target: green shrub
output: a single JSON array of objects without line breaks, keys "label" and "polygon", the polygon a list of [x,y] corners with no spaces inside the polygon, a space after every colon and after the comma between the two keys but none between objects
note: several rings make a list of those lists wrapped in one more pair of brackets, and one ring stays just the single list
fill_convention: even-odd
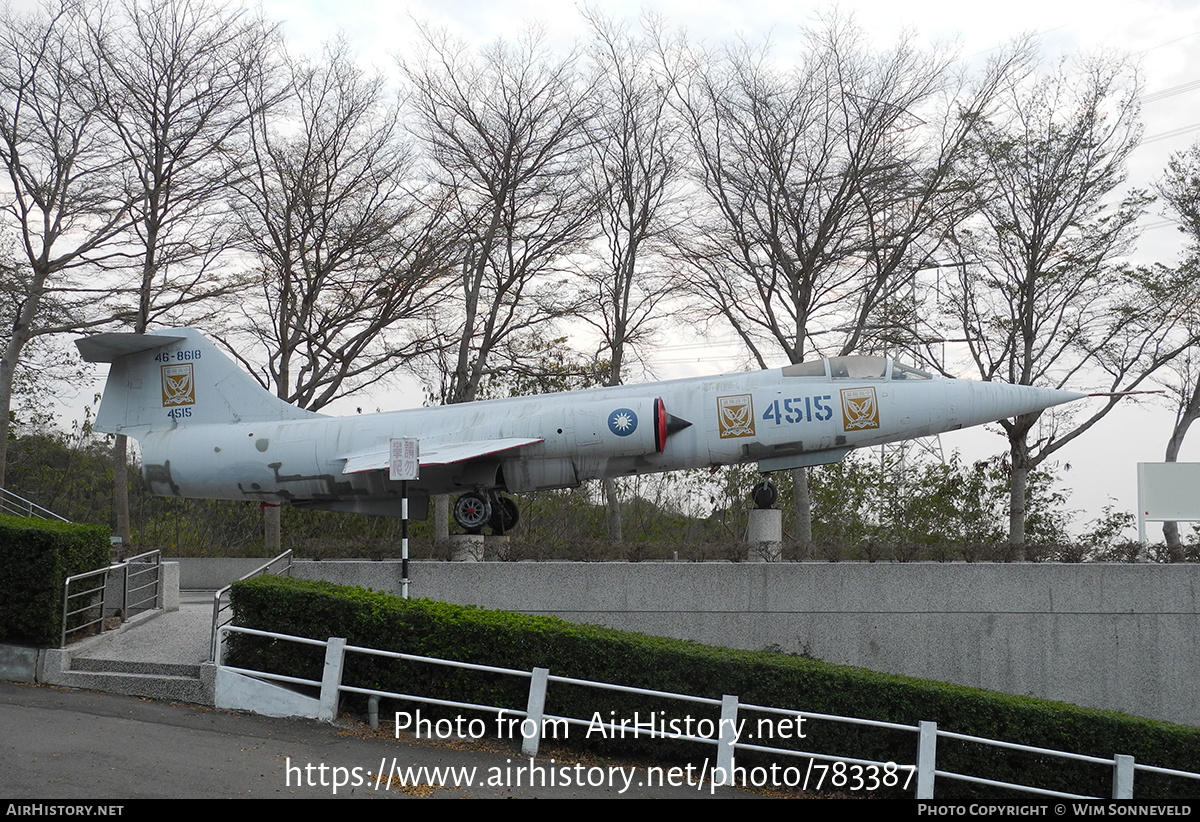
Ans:
[{"label": "green shrub", "polygon": [[109,564],[109,530],[103,526],[83,525],[48,520],[0,515],[0,611],[0,641],[57,647],[62,631],[62,601],[64,581],[68,576],[105,567]]}]

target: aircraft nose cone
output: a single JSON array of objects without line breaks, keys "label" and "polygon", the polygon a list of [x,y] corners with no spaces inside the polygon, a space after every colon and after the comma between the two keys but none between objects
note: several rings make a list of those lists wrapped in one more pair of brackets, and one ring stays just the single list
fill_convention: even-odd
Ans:
[{"label": "aircraft nose cone", "polygon": [[962,381],[954,385],[965,389],[967,396],[963,398],[963,407],[960,413],[966,425],[977,425],[1041,411],[1051,407],[1083,398],[1085,394],[1062,390],[993,382],[976,382]]}]

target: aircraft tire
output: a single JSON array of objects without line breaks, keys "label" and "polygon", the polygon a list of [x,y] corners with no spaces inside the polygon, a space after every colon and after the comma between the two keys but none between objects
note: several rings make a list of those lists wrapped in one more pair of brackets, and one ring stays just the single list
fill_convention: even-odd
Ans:
[{"label": "aircraft tire", "polygon": [[778,499],[778,490],[775,484],[768,478],[755,485],[751,492],[751,499],[757,508],[762,509],[768,509],[772,507]]},{"label": "aircraft tire", "polygon": [[453,507],[453,516],[457,524],[469,533],[477,533],[488,523],[492,516],[492,505],[483,495],[473,492],[468,492],[458,497]]},{"label": "aircraft tire", "polygon": [[508,534],[519,522],[519,508],[512,498],[496,496],[492,502],[492,513],[489,521],[489,525],[495,534],[500,535]]}]

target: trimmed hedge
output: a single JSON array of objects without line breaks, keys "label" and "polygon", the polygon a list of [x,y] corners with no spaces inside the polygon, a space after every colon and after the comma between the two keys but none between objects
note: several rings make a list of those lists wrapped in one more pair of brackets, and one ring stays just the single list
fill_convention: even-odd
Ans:
[{"label": "trimmed hedge", "polygon": [[63,584],[67,576],[107,567],[110,555],[109,530],[103,526],[75,524],[41,519],[0,515],[0,641],[56,647],[61,637]]},{"label": "trimmed hedge", "polygon": [[[344,636],[349,644],[523,670],[544,666],[557,675],[714,698],[735,693],[741,702],[914,725],[921,720],[935,720],[939,729],[1108,758],[1115,753],[1132,754],[1138,762],[1200,772],[1200,729],[1040,700],[880,673],[777,653],[736,650],[538,617],[391,595],[318,581],[265,576],[234,584],[232,596],[236,625],[312,638]],[[343,684],[524,710],[527,690],[526,680],[349,654]],[[1111,793],[1111,768],[942,739],[939,744],[938,769],[1103,797]],[[552,684],[547,697],[547,713],[584,718],[645,718],[651,711],[660,722],[684,716],[718,718],[718,708]],[[812,752],[904,763],[915,762],[915,734],[807,719],[799,746]],[[320,680],[323,655],[320,648],[235,635],[229,664]],[[1137,797],[1192,797],[1200,791],[1194,782],[1139,775],[1135,783]],[[1002,796],[1005,792],[942,779],[937,796]],[[608,752],[663,752],[663,743],[643,739],[601,743]],[[751,733],[762,715],[741,711]],[[676,742],[677,753],[695,755],[697,748]],[[581,739],[585,729],[573,726],[570,739]],[[437,715],[433,707],[422,706],[422,715]]]}]

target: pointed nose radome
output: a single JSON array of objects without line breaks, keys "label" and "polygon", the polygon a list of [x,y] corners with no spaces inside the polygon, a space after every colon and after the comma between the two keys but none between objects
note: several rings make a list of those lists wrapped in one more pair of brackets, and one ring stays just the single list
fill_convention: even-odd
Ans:
[{"label": "pointed nose radome", "polygon": [[1062,390],[993,382],[976,382],[963,380],[950,383],[951,393],[957,401],[957,418],[963,427],[978,425],[1041,411],[1051,407],[1083,398],[1085,394]]}]

